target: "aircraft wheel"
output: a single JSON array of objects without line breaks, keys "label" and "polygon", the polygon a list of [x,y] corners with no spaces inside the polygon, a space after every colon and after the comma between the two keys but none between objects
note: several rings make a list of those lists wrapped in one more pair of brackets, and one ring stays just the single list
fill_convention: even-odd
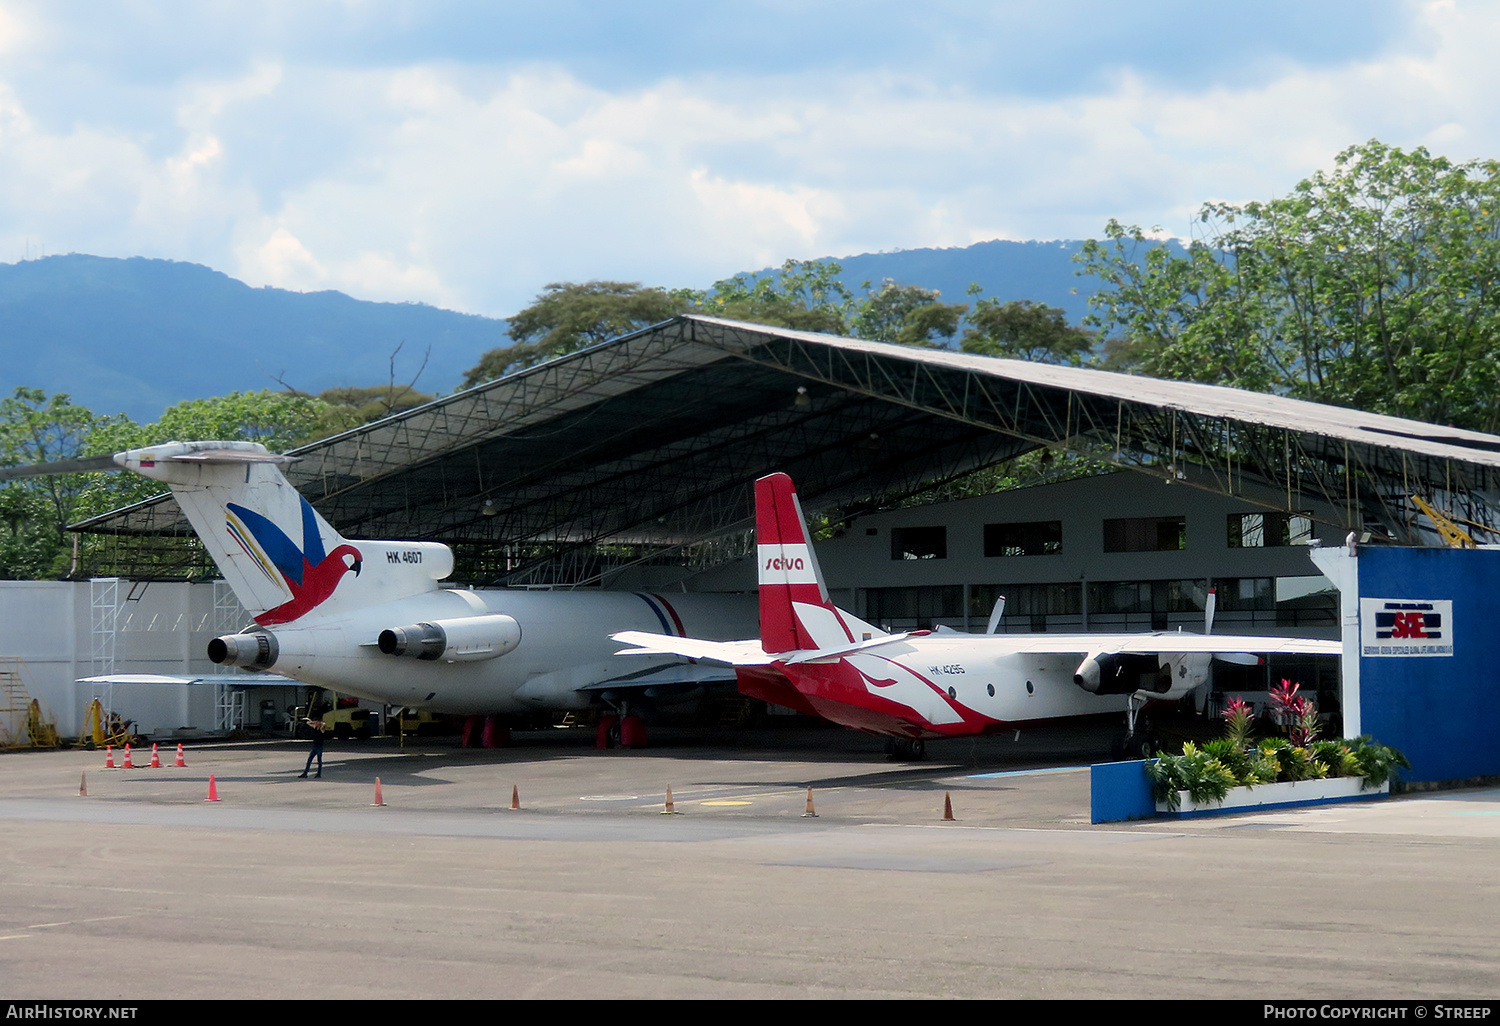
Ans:
[{"label": "aircraft wheel", "polygon": [[898,761],[913,761],[922,759],[925,755],[925,742],[921,739],[892,738],[887,741],[887,753],[892,758]]}]

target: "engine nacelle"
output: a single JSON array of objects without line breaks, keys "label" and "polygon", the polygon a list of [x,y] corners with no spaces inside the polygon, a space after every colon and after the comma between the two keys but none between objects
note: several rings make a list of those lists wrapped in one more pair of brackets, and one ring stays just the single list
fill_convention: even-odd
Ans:
[{"label": "engine nacelle", "polygon": [[216,664],[262,670],[270,668],[277,661],[280,646],[275,635],[266,630],[222,636],[211,640],[207,647],[207,654],[211,662]]},{"label": "engine nacelle", "polygon": [[1136,653],[1101,653],[1084,660],[1075,672],[1074,682],[1085,690],[1098,695],[1123,695],[1143,691],[1164,694],[1172,690],[1173,682],[1170,665],[1162,666],[1159,655]]},{"label": "engine nacelle", "polygon": [[408,657],[431,661],[441,659],[448,662],[477,661],[498,657],[513,651],[520,644],[522,632],[519,623],[512,617],[500,613],[426,622],[383,630],[377,640],[379,650],[387,655]]}]

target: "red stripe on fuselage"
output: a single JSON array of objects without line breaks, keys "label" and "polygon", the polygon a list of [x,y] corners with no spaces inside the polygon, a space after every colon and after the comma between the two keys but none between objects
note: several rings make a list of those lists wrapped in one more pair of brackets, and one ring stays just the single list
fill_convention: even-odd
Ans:
[{"label": "red stripe on fuselage", "polygon": [[[899,724],[899,729],[886,728],[885,732],[913,736],[913,730],[930,737],[973,735],[997,728],[997,722],[956,702],[942,687],[903,664],[871,652],[867,657],[879,659],[897,671],[910,674],[959,717],[957,722],[936,724],[930,722],[914,709],[881,693],[880,689],[894,684],[895,678],[882,678],[864,673],[845,659],[832,663],[808,663],[785,667],[785,672],[796,688],[828,718],[864,729],[880,730],[876,723]],[[834,703],[848,711],[834,715],[830,708]]]},{"label": "red stripe on fuselage", "polygon": [[687,637],[687,633],[681,618],[671,603],[661,596],[653,593],[652,595],[667,611],[676,627],[676,630],[679,637]]}]

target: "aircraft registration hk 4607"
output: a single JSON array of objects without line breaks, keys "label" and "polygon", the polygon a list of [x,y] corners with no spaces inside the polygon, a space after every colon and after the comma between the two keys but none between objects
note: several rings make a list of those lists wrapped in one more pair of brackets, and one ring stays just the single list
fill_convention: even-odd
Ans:
[{"label": "aircraft registration hk 4607", "polygon": [[620,654],[673,654],[734,665],[740,690],[748,695],[890,738],[896,754],[919,758],[928,739],[989,733],[1031,723],[1124,709],[1127,714],[1127,743],[1138,753],[1150,740],[1136,733],[1136,714],[1147,701],[1179,699],[1209,682],[1211,660],[1216,657],[1238,663],[1259,661],[1256,653],[1337,654],[1340,642],[1309,639],[1160,633],[1140,634],[967,634],[949,630],[886,633],[833,606],[808,537],[797,496],[789,476],[774,473],[755,482],[761,637],[757,640],[724,642],[623,630],[612,637],[635,647]]},{"label": "aircraft registration hk 4607", "polygon": [[476,716],[579,710],[601,703],[619,715],[614,735],[628,746],[645,743],[642,710],[691,698],[706,683],[733,680],[723,667],[690,665],[677,657],[626,673],[607,634],[625,625],[726,638],[743,636],[754,624],[754,604],[748,597],[591,591],[466,590],[439,587],[455,565],[450,548],[440,543],[347,540],[339,535],[288,482],[278,466],[292,460],[249,442],[174,442],[87,460],[0,472],[0,478],[86,469],[126,468],[168,485],[191,524],[256,625],[210,641],[207,654],[215,664],[275,672],[314,685],[392,705]]}]

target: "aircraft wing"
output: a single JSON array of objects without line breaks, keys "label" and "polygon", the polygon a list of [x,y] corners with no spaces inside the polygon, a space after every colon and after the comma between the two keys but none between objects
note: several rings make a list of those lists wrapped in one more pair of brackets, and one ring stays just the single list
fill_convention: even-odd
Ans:
[{"label": "aircraft wing", "polygon": [[984,644],[1006,654],[1045,653],[1074,653],[1089,655],[1104,653],[1157,654],[1209,654],[1232,653],[1296,654],[1306,655],[1342,653],[1342,641],[1264,636],[1205,635],[1181,632],[1156,633],[1043,635],[1017,634],[1013,640],[1005,635],[986,635]]},{"label": "aircraft wing", "polygon": [[218,674],[196,675],[136,674],[111,674],[78,679],[77,683],[92,683],[118,685],[206,685],[210,684],[239,685],[249,687],[275,687],[284,686],[307,688],[306,684],[301,681],[275,674]]},{"label": "aircraft wing", "polygon": [[658,666],[623,674],[581,686],[577,690],[581,692],[646,688],[657,689],[678,687],[687,688],[711,684],[733,684],[736,679],[734,671],[726,666],[679,663],[666,666]]},{"label": "aircraft wing", "polygon": [[718,642],[633,631],[626,631],[610,635],[610,639],[637,647],[622,650],[619,655],[677,655],[695,659],[709,659],[733,665],[768,665],[775,661],[776,657],[763,651],[758,640]]}]

